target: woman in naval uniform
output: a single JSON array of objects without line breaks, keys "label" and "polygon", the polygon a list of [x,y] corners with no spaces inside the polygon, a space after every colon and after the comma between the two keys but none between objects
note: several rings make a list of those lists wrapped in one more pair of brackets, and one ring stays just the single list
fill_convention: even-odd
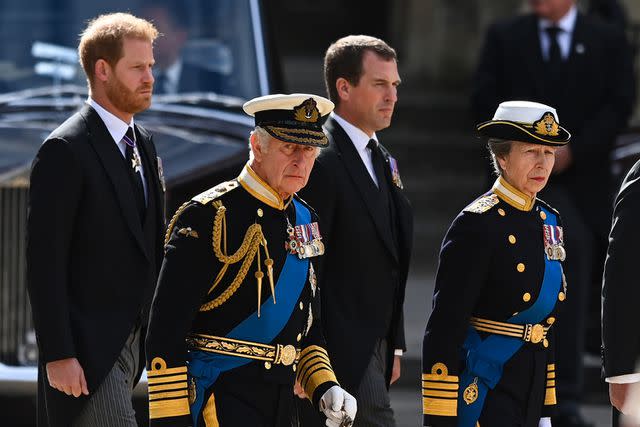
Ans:
[{"label": "woman in naval uniform", "polygon": [[424,426],[495,427],[527,427],[550,426],[551,411],[555,403],[555,370],[553,352],[553,325],[558,304],[565,300],[566,287],[561,264],[565,257],[559,213],[536,196],[545,186],[553,168],[556,148],[569,142],[570,134],[559,125],[556,109],[542,104],[523,101],[511,101],[500,104],[492,120],[478,125],[477,131],[487,142],[498,178],[491,189],[468,206],[456,217],[443,240],[433,298],[433,309],[424,334],[422,386]]}]

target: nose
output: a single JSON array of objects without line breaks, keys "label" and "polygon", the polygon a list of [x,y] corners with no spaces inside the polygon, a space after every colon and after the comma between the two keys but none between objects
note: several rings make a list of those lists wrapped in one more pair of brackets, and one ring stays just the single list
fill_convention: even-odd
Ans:
[{"label": "nose", "polygon": [[152,68],[150,67],[148,67],[143,77],[144,81],[150,83],[154,83],[155,81],[155,79],[153,75]]},{"label": "nose", "polygon": [[393,85],[390,85],[389,90],[388,88],[386,98],[388,102],[391,102],[396,103],[398,99],[397,94],[397,86]]}]

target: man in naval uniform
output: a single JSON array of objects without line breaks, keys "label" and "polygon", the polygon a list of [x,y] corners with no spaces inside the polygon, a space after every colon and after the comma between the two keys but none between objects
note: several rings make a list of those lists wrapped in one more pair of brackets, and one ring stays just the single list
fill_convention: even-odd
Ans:
[{"label": "man in naval uniform", "polygon": [[150,426],[289,426],[294,381],[299,381],[310,400],[325,414],[329,426],[350,426],[356,412],[356,400],[339,386],[330,364],[321,331],[314,262],[325,251],[314,211],[294,194],[305,185],[320,147],[326,146],[327,140],[321,126],[334,104],[319,96],[297,94],[264,96],[247,102],[243,110],[255,118],[256,127],[250,136],[250,159],[236,179],[217,185],[182,205],[171,220],[166,235],[165,256],[152,308],[147,344]]}]

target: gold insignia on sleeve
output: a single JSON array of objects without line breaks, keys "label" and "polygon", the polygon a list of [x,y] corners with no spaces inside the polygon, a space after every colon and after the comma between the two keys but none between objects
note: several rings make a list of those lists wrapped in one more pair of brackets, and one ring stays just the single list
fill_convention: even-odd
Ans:
[{"label": "gold insignia on sleeve", "polygon": [[313,345],[304,348],[300,355],[297,371],[296,378],[300,383],[310,400],[313,398],[313,394],[317,387],[322,384],[329,381],[338,383],[332,368],[330,362],[327,352],[324,348]]},{"label": "gold insignia on sleeve", "polygon": [[555,119],[554,115],[550,112],[546,112],[541,119],[533,123],[533,126],[535,133],[545,136],[559,136],[559,126]]},{"label": "gold insignia on sleeve", "polygon": [[194,230],[190,227],[185,227],[187,228],[182,228],[178,230],[178,234],[180,234],[188,237],[199,238],[199,234]]},{"label": "gold insignia on sleeve", "polygon": [[148,372],[149,410],[150,419],[154,419],[189,415],[190,412],[187,385],[187,370],[186,366],[181,366],[168,368],[165,360],[159,356],[152,359],[151,368]]},{"label": "gold insignia on sleeve", "polygon": [[483,213],[489,210],[494,206],[499,203],[499,198],[495,193],[491,193],[491,194],[481,197],[473,202],[464,209],[464,212]]},{"label": "gold insignia on sleeve", "polygon": [[423,414],[427,415],[446,416],[457,416],[457,404],[459,385],[458,376],[449,375],[447,366],[443,363],[439,362],[434,364],[429,374],[422,374]]},{"label": "gold insignia on sleeve", "polygon": [[546,383],[545,394],[544,405],[554,405],[557,403],[555,385],[555,364],[548,364],[547,367]]}]

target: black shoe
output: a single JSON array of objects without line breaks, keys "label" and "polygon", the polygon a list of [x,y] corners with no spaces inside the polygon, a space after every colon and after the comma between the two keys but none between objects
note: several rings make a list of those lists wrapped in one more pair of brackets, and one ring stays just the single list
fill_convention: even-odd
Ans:
[{"label": "black shoe", "polygon": [[552,417],[552,427],[595,427],[595,425],[586,421],[579,413],[576,412],[572,413],[568,413],[562,414]]}]

